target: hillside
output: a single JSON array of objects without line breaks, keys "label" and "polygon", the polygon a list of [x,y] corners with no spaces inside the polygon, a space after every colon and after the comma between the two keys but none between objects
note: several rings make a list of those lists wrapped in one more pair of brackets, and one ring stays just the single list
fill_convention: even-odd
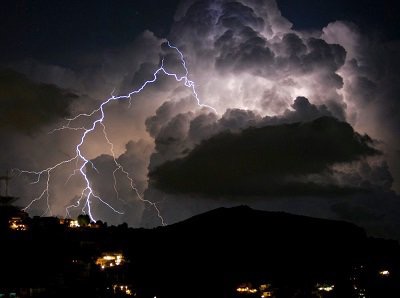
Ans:
[{"label": "hillside", "polygon": [[[317,285],[325,283],[335,284],[335,289],[329,297],[352,297],[361,293],[353,287],[369,292],[369,297],[396,297],[391,295],[399,290],[400,249],[396,241],[368,238],[362,229],[351,223],[295,215],[279,212],[258,211],[245,206],[230,208],[219,208],[169,226],[152,229],[132,229],[125,226],[93,228],[68,228],[49,218],[35,218],[27,231],[5,232],[2,242],[1,252],[4,257],[2,261],[2,270],[8,273],[0,281],[0,289],[20,291],[24,289],[43,289],[40,295],[23,297],[65,297],[78,294],[90,297],[122,297],[108,291],[116,284],[126,284],[133,288],[139,297],[246,297],[234,290],[240,285],[247,284],[260,285],[273,285],[274,297],[298,297],[294,293],[304,292],[305,297],[313,297]],[[95,264],[100,256],[110,252],[117,252],[125,258],[123,265],[102,269]],[[378,274],[384,269],[391,274],[383,279]],[[261,297],[253,293],[249,297]]]}]

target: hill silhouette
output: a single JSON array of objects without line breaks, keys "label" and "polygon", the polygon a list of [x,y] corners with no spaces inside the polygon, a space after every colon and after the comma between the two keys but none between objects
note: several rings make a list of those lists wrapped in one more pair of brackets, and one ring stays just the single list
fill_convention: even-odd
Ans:
[{"label": "hill silhouette", "polygon": [[[367,240],[365,233],[361,228],[349,223],[293,215],[281,212],[271,212],[254,210],[245,206],[231,208],[220,208],[191,218],[185,221],[153,231],[158,242],[153,245],[160,250],[152,252],[153,258],[152,262],[164,272],[171,268],[180,268],[173,277],[186,282],[188,292],[190,288],[197,288],[198,297],[224,297],[225,293],[223,283],[243,280],[249,273],[252,278],[267,278],[282,286],[290,284],[303,284],[321,278],[330,278],[334,276],[344,275],[350,264],[359,260],[366,246]],[[204,288],[204,272],[207,272],[207,287]],[[162,273],[159,277],[159,284],[164,280]],[[157,273],[152,273],[153,280]],[[163,293],[169,295],[174,293]]]},{"label": "hill silhouette", "polygon": [[[132,229],[125,226],[92,229],[88,228],[74,229],[36,225],[31,230],[18,233],[13,231],[5,235],[1,250],[3,256],[8,256],[2,262],[2,270],[7,273],[0,281],[0,289],[9,287],[20,288],[38,287],[46,289],[46,295],[36,297],[67,297],[73,295],[85,295],[89,297],[116,297],[102,292],[113,284],[124,283],[134,285],[138,297],[236,297],[235,288],[245,282],[273,284],[276,297],[312,297],[310,293],[317,283],[329,281],[336,285],[333,297],[352,297],[352,278],[355,268],[366,268],[363,281],[369,288],[369,297],[397,297],[389,295],[399,290],[399,246],[396,241],[368,238],[362,229],[351,223],[294,215],[286,213],[254,210],[244,205],[231,208],[218,208],[169,226],[152,229]],[[103,271],[94,264],[96,257],[107,251],[117,251],[123,253],[127,260],[126,264],[120,268]],[[392,275],[384,285],[377,277],[377,272],[383,268],[389,270]],[[300,291],[304,291],[304,296],[294,296]]]}]

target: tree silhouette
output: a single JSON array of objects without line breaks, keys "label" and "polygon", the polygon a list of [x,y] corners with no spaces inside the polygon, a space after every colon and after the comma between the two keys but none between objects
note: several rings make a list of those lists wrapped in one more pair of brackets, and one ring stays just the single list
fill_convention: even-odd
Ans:
[{"label": "tree silhouette", "polygon": [[88,226],[90,222],[90,218],[89,215],[80,214],[77,219],[78,221],[79,226],[82,227],[86,227]]}]

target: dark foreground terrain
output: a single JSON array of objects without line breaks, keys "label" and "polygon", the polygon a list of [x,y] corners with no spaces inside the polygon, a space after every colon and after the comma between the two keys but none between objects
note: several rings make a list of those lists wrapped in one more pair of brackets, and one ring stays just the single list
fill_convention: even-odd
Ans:
[{"label": "dark foreground terrain", "polygon": [[[149,230],[127,228],[125,224],[118,227],[101,227],[71,228],[53,218],[31,220],[27,231],[13,231],[3,228],[1,232],[0,297],[155,297],[159,298],[194,297],[260,297],[400,297],[400,249],[397,241],[368,238],[362,229],[350,223],[319,219],[274,212],[257,211],[243,206],[232,208],[221,208],[191,218],[181,223]],[[122,261],[111,260],[117,253]],[[102,256],[104,263],[98,261]]]}]

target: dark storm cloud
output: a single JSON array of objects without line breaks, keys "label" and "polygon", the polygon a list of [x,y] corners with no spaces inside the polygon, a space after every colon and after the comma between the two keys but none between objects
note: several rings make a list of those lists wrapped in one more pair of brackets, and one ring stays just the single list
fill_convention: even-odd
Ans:
[{"label": "dark storm cloud", "polygon": [[337,191],[336,186],[313,183],[312,181],[305,183],[295,179],[299,177],[326,171],[334,164],[350,162],[367,156],[379,154],[377,150],[371,147],[371,139],[367,136],[362,136],[354,132],[350,125],[329,117],[323,117],[307,123],[298,123],[247,129],[239,133],[223,133],[204,141],[189,153],[187,157],[166,163],[155,169],[150,175],[157,186],[171,192],[179,192],[211,194],[255,195],[270,194],[287,194],[290,189],[290,194],[319,193]]},{"label": "dark storm cloud", "polygon": [[322,116],[332,116],[332,114],[325,105],[313,105],[304,97],[299,97],[295,99],[291,110],[287,109],[282,115],[270,117],[268,116],[262,117],[256,112],[250,110],[234,109],[227,109],[224,114],[219,117],[216,114],[196,109],[196,106],[191,99],[184,99],[178,102],[165,102],[158,108],[154,116],[150,117],[146,120],[146,126],[148,131],[155,141],[155,152],[151,155],[150,168],[151,170],[168,160],[172,160],[183,157],[202,141],[222,132],[240,132],[244,129],[251,127],[261,127],[267,125],[273,125],[305,121],[310,121]]},{"label": "dark storm cloud", "polygon": [[281,40],[269,42],[258,33],[249,27],[245,27],[238,32],[229,29],[216,40],[215,47],[220,53],[216,59],[216,68],[225,72],[235,71],[236,72],[250,72],[255,75],[277,79],[290,73],[299,75],[313,73],[317,71],[323,73],[324,79],[328,88],[342,89],[343,81],[341,77],[335,73],[345,62],[346,52],[344,48],[337,44],[329,44],[323,40],[318,38],[310,38],[303,41],[294,33],[285,34]]},{"label": "dark storm cloud", "polygon": [[167,101],[162,104],[156,111],[154,116],[147,118],[145,124],[146,124],[146,128],[149,133],[152,137],[156,137],[160,132],[160,131],[170,120],[178,115],[178,114],[186,112],[194,108],[194,103],[190,100],[185,99],[177,102],[171,102]]},{"label": "dark storm cloud", "polygon": [[301,96],[296,98],[291,106],[293,110],[287,109],[281,116],[269,117],[267,116],[263,118],[262,123],[265,124],[291,123],[296,122],[306,121],[310,121],[323,116],[328,116],[333,117],[333,115],[325,105],[315,105],[311,104],[307,98]]},{"label": "dark storm cloud", "polygon": [[306,54],[307,50],[307,48],[304,42],[303,41],[297,34],[293,33],[288,33],[283,36],[280,46],[280,49],[284,55],[285,55],[295,60],[298,56]]},{"label": "dark storm cloud", "polygon": [[2,69],[0,72],[0,128],[20,131],[26,133],[34,132],[39,128],[69,115],[69,108],[72,102],[78,99],[78,96],[68,91],[61,89],[54,85],[37,83],[30,80],[24,75],[9,69]]},{"label": "dark storm cloud", "polygon": [[338,70],[345,62],[346,53],[345,49],[341,46],[337,44],[329,44],[325,41],[321,39],[315,38],[310,38],[307,43],[309,48],[309,53],[304,56],[302,65],[306,65],[306,72],[310,69],[314,70],[318,67],[322,67],[334,71]]}]

